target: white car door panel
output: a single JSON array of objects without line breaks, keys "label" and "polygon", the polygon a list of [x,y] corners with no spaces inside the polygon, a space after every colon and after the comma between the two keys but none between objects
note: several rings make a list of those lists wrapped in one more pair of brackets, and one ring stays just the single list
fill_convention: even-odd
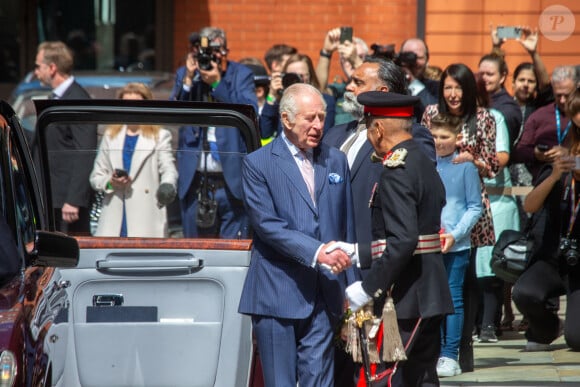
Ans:
[{"label": "white car door panel", "polygon": [[[60,270],[62,288],[67,297],[67,314],[50,328],[47,345],[51,353],[60,355],[51,365],[52,385],[60,387],[93,386],[159,387],[202,386],[248,386],[254,352],[250,318],[237,312],[241,292],[250,261],[251,239],[181,239],[178,230],[167,238],[131,238],[76,236],[81,250],[77,267]],[[45,139],[47,126],[73,122],[95,124],[99,126],[125,123],[158,125],[173,130],[173,146],[178,143],[178,129],[185,125],[222,126],[232,130],[239,130],[249,152],[260,146],[252,107],[242,105],[180,103],[173,101],[36,101],[41,159],[44,165],[43,174],[45,180],[50,176]]]}]

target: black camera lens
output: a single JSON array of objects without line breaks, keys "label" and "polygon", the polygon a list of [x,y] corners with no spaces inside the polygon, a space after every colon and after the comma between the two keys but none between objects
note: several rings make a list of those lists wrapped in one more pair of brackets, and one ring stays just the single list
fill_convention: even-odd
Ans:
[{"label": "black camera lens", "polygon": [[197,60],[199,68],[205,71],[213,69],[212,68],[212,63],[211,65],[212,57],[204,52],[200,52],[197,57]]},{"label": "black camera lens", "polygon": [[294,84],[298,83],[302,83],[302,78],[296,73],[287,73],[283,75],[282,80],[282,85],[284,89],[285,89]]},{"label": "black camera lens", "polygon": [[399,66],[404,67],[411,68],[415,66],[417,61],[417,55],[413,52],[408,51],[404,52],[400,52],[397,56],[395,60],[395,63]]},{"label": "black camera lens", "polygon": [[578,252],[571,250],[566,254],[566,262],[568,266],[576,266],[578,263],[579,257]]}]

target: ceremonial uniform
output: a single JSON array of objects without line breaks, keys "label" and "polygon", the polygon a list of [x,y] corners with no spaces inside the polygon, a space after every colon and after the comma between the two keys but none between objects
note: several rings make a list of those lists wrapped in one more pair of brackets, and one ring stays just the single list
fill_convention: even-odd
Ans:
[{"label": "ceremonial uniform", "polygon": [[[407,360],[400,363],[392,381],[393,386],[439,385],[436,369],[440,348],[440,326],[443,316],[454,311],[444,265],[440,250],[439,234],[442,208],[445,204],[445,189],[433,164],[413,139],[409,138],[392,147],[382,160],[384,167],[371,202],[373,242],[372,246],[373,262],[370,270],[360,285],[366,294],[374,299],[375,315],[380,316],[389,289],[394,301],[400,335],[404,346],[412,339],[406,351]],[[365,114],[375,117],[393,117],[404,118],[412,116],[412,107],[408,116],[395,108],[394,112],[382,107],[412,105],[416,97],[403,96],[392,93],[369,92],[359,95],[358,101],[365,106]],[[376,368],[377,373],[391,365],[383,363]],[[386,379],[374,382],[373,386],[386,385]],[[352,301],[347,288],[347,297]]]}]

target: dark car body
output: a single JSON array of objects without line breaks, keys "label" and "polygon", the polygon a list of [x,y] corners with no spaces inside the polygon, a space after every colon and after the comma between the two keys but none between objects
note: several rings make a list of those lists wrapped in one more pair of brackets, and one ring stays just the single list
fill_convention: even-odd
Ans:
[{"label": "dark car body", "polygon": [[79,250],[77,240],[63,234],[51,232],[50,222],[46,208],[47,200],[38,182],[24,132],[12,108],[5,101],[0,101],[0,114],[7,120],[8,126],[0,125],[0,214],[2,225],[0,233],[0,317],[0,386],[41,386],[50,384],[50,355],[46,344],[52,339],[47,334],[52,324],[66,314],[67,303],[65,289],[67,285],[52,266],[70,267],[78,263]]}]

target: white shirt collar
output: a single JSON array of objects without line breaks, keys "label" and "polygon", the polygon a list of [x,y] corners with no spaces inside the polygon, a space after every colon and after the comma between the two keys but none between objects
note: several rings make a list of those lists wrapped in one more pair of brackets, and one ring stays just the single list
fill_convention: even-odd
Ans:
[{"label": "white shirt collar", "polygon": [[56,95],[58,99],[62,98],[67,89],[71,86],[74,81],[74,76],[70,76],[58,86],[51,91]]},{"label": "white shirt collar", "polygon": [[[301,149],[297,147],[292,143],[290,141],[286,136],[284,131],[282,131],[281,135],[285,143],[293,156],[297,156],[301,159],[302,158]],[[312,149],[308,149],[304,151],[308,154],[308,157],[312,160],[313,151]]]}]

